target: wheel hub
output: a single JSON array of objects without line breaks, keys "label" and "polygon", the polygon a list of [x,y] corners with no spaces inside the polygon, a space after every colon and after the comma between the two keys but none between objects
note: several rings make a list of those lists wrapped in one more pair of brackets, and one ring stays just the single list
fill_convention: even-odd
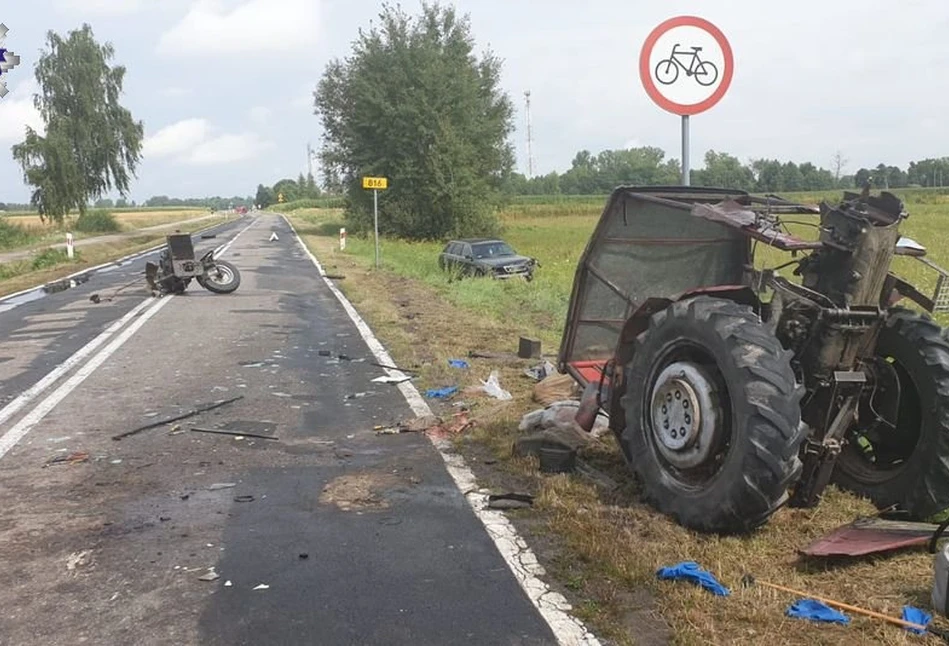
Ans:
[{"label": "wheel hub", "polygon": [[714,384],[700,367],[685,361],[670,364],[657,377],[654,384],[650,415],[652,430],[659,452],[677,468],[692,468],[700,465],[711,456],[719,434],[720,417],[716,403],[716,390]]}]

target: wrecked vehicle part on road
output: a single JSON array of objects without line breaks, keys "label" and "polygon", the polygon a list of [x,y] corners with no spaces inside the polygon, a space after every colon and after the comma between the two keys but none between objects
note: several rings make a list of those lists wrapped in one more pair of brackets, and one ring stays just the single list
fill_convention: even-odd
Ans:
[{"label": "wrecked vehicle part on road", "polygon": [[[949,345],[931,318],[896,306],[905,297],[927,312],[949,311],[948,273],[924,258],[925,248],[899,236],[899,225],[908,215],[896,196],[845,193],[839,205],[802,206],[774,196],[755,197],[738,190],[684,187],[620,188],[613,193],[578,265],[558,365],[584,386],[592,384],[595,400],[610,416],[611,428],[631,469],[642,479],[645,499],[689,528],[727,533],[748,531],[760,525],[782,504],[815,505],[829,481],[869,498],[880,507],[897,505],[919,519],[949,507]],[[890,271],[896,255],[916,257],[939,274],[935,295],[930,298]],[[818,240],[797,239],[786,229],[788,214],[799,220],[819,214]],[[789,253],[788,262],[758,271],[754,263],[758,244]],[[791,266],[799,284],[778,274]]]},{"label": "wrecked vehicle part on road", "polygon": [[221,294],[233,293],[239,287],[241,280],[240,272],[232,263],[214,258],[214,250],[209,251],[198,259],[195,253],[191,234],[176,233],[166,236],[166,247],[160,254],[158,263],[147,262],[145,273],[147,282],[152,290],[160,294],[182,294],[193,279],[209,291]]}]

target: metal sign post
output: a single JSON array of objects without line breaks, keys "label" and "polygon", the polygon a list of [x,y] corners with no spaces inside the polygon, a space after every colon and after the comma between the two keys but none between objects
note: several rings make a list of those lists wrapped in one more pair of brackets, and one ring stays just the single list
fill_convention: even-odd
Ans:
[{"label": "metal sign post", "polygon": [[378,191],[388,189],[388,182],[387,178],[381,177],[363,177],[363,188],[369,190],[373,190],[374,202],[374,223],[375,245],[375,267],[378,269],[380,265],[379,234],[378,229]]},{"label": "metal sign post", "polygon": [[640,53],[639,68],[641,82],[648,95],[659,107],[681,117],[682,158],[681,163],[681,181],[684,186],[690,185],[690,143],[689,116],[708,110],[721,100],[730,86],[734,70],[734,61],[731,46],[721,31],[707,20],[692,16],[679,16],[665,21],[655,28],[647,37]]}]

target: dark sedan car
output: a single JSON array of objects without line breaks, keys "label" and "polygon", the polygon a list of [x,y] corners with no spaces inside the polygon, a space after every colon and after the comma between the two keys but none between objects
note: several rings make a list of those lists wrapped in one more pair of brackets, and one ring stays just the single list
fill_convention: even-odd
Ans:
[{"label": "dark sedan car", "polygon": [[442,270],[451,271],[456,274],[471,276],[491,276],[498,279],[506,279],[516,277],[522,277],[529,281],[533,279],[533,271],[538,264],[536,259],[519,255],[504,241],[495,239],[465,239],[449,241],[439,256],[439,265]]}]

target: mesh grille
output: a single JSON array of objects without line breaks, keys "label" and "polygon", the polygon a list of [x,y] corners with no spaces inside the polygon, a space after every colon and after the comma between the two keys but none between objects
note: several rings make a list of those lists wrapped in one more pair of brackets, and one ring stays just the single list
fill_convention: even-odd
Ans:
[{"label": "mesh grille", "polygon": [[167,240],[171,253],[172,260],[193,260],[195,256],[191,236],[187,234],[177,234],[167,236]]},{"label": "mesh grille", "polygon": [[944,273],[940,273],[933,298],[933,313],[940,313],[949,312],[949,277]]}]

